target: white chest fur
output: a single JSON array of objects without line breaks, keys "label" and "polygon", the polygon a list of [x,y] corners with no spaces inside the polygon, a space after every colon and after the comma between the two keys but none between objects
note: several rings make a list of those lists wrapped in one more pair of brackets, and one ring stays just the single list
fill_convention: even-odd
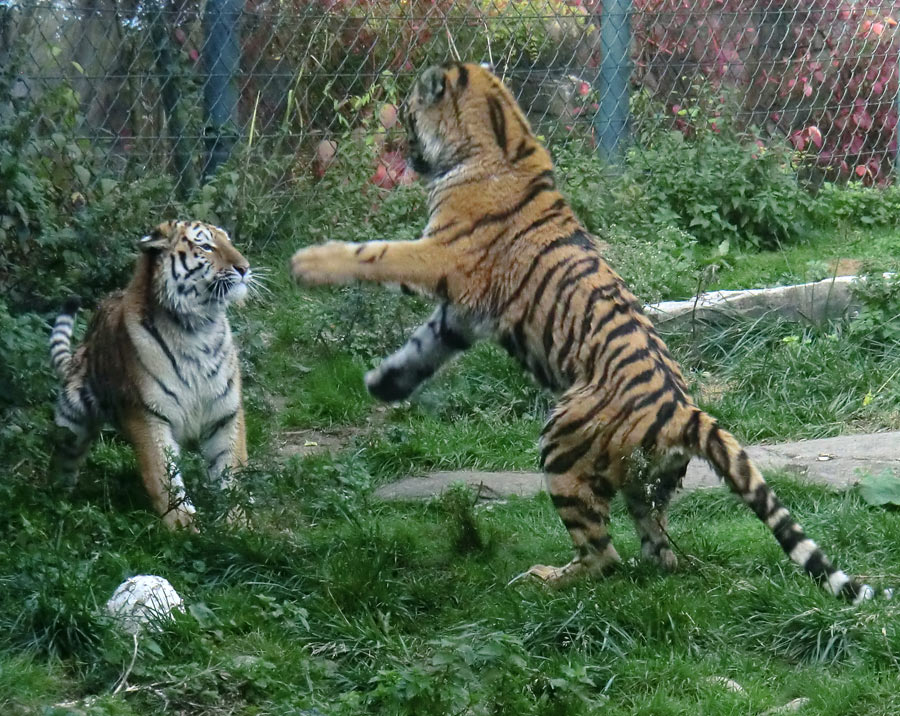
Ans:
[{"label": "white chest fur", "polygon": [[140,385],[143,398],[151,408],[167,418],[177,442],[202,438],[208,428],[237,410],[240,399],[237,355],[224,310],[217,319],[194,329],[187,329],[164,315],[129,324],[129,331],[146,375]]}]

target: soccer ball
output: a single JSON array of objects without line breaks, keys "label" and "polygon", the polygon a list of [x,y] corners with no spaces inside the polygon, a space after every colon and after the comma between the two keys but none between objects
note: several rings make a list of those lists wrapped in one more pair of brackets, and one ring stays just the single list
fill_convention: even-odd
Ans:
[{"label": "soccer ball", "polygon": [[183,600],[165,578],[153,575],[137,575],[128,579],[117,588],[106,604],[107,611],[123,630],[130,634],[139,634],[147,624],[158,630],[166,620],[171,619],[171,615],[174,610],[185,612]]}]

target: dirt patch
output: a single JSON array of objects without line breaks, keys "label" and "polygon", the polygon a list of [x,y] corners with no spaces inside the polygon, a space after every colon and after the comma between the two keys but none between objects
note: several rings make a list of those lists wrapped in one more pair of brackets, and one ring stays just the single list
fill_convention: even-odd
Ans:
[{"label": "dirt patch", "polygon": [[305,457],[311,455],[325,453],[335,453],[350,447],[355,438],[371,434],[386,423],[390,406],[377,405],[366,419],[366,424],[361,426],[337,426],[321,429],[309,429],[287,430],[280,433],[277,445],[278,453],[285,457]]},{"label": "dirt patch", "polygon": [[341,426],[331,429],[324,430],[308,429],[282,432],[282,442],[278,449],[279,453],[285,457],[306,457],[311,455],[329,452],[338,452],[348,447],[355,437],[368,432],[367,428]]},{"label": "dirt patch", "polygon": [[841,276],[847,276],[858,275],[863,262],[859,259],[843,258],[837,258],[828,262],[830,275]]}]

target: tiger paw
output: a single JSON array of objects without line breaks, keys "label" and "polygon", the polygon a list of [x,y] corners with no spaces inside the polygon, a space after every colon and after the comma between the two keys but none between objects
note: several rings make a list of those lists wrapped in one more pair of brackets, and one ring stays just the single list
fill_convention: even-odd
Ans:
[{"label": "tiger paw", "polygon": [[334,241],[330,241],[324,244],[299,250],[293,256],[291,262],[291,271],[295,280],[317,285],[342,282],[353,277],[345,270],[350,254],[345,243]]},{"label": "tiger paw", "polygon": [[225,516],[225,520],[229,527],[236,528],[250,528],[251,526],[249,515],[244,506],[240,505],[236,505],[229,509]]},{"label": "tiger paw", "polygon": [[192,505],[188,505],[189,509],[185,509],[185,507],[181,506],[171,509],[162,516],[163,523],[171,530],[179,530],[184,529],[196,533],[199,531],[193,522],[195,510]]}]

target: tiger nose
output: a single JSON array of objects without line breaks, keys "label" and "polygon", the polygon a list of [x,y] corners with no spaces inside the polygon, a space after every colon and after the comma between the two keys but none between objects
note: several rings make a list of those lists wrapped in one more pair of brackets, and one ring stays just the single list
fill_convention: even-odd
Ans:
[{"label": "tiger nose", "polygon": [[242,277],[244,277],[249,269],[249,266],[245,265],[236,265],[232,268]]}]

